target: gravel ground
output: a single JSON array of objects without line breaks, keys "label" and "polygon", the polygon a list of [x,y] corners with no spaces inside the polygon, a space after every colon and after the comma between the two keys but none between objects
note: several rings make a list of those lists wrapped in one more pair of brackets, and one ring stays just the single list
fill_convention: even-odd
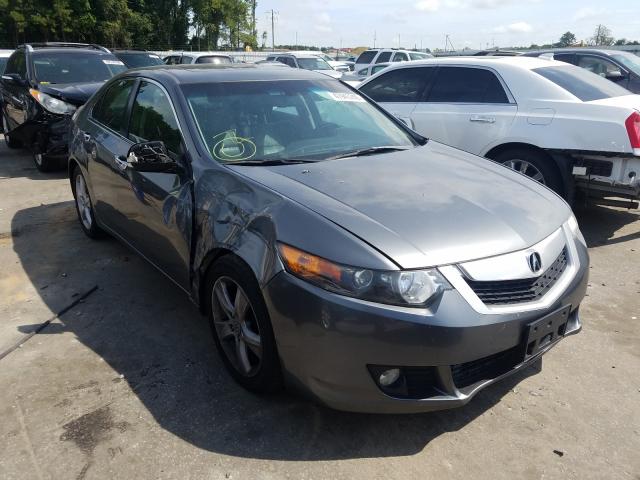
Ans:
[{"label": "gravel ground", "polygon": [[[531,368],[483,391],[466,408],[430,414],[397,416],[356,415],[332,411],[287,394],[261,398],[248,394],[233,383],[215,353],[207,325],[194,306],[168,280],[115,240],[89,241],[77,225],[68,181],[63,174],[40,174],[24,151],[9,151],[2,142],[0,158],[0,353],[35,331],[42,322],[53,319],[52,323],[0,361],[0,479],[176,478],[181,479],[391,479],[398,478],[551,479],[640,479],[640,216],[637,212],[601,207],[579,208],[578,218],[590,246],[592,264],[589,293],[582,306],[583,332],[562,342],[545,357],[542,370]],[[54,315],[95,286],[99,288],[58,319]]]}]

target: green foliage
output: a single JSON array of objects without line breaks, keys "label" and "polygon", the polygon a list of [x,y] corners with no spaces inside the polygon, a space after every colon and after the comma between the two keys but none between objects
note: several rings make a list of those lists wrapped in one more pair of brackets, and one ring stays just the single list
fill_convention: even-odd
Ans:
[{"label": "green foliage", "polygon": [[197,33],[191,43],[194,47],[200,42],[202,49],[256,47],[257,41],[253,20],[256,0],[0,0],[0,48],[11,48],[21,43],[51,41],[85,42],[102,44],[109,47],[131,47],[163,50],[185,48],[189,43],[190,33]]},{"label": "green foliage", "polygon": [[568,47],[574,45],[577,41],[576,37],[572,32],[568,31],[562,35],[559,40],[558,45],[561,47]]}]

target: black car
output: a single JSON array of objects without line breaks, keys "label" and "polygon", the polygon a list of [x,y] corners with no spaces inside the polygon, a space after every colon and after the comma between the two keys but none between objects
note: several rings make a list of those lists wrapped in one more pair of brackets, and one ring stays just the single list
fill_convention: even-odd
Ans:
[{"label": "black car", "polygon": [[134,50],[131,49],[127,50],[112,50],[112,53],[120,60],[124,63],[128,69],[159,65],[163,65],[164,63],[160,57],[155,53],[144,50]]},{"label": "black car", "polygon": [[640,57],[628,52],[617,50],[576,48],[574,49],[552,49],[526,53],[524,56],[545,57],[579,66],[608,79],[636,94],[640,94]]},{"label": "black car", "polygon": [[69,121],[71,116],[105,81],[126,70],[126,66],[107,49],[98,45],[59,43],[21,44],[10,57],[0,83],[0,103],[5,141],[10,148],[28,147],[32,152],[37,168],[42,171],[49,171],[66,163]]}]

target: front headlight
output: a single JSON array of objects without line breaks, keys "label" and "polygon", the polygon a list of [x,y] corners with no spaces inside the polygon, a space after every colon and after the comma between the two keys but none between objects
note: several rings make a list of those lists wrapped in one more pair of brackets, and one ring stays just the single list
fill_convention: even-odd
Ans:
[{"label": "front headlight", "polygon": [[573,214],[572,214],[567,222],[569,228],[572,233],[576,239],[586,247],[587,247],[586,241],[579,227],[577,220]]},{"label": "front headlight", "polygon": [[55,114],[71,114],[76,111],[77,107],[73,105],[51,96],[47,94],[34,89],[30,89],[29,91],[32,97],[34,98],[48,111]]},{"label": "front headlight", "polygon": [[288,272],[315,285],[332,292],[374,302],[397,305],[412,306],[423,306],[444,291],[451,288],[449,284],[436,269],[393,271],[380,271],[337,264],[285,244],[278,244],[279,253]]}]

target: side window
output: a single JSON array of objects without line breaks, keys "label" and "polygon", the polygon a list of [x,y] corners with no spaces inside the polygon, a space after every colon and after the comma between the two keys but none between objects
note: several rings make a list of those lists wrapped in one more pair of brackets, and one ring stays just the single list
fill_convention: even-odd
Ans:
[{"label": "side window", "polygon": [[134,79],[123,79],[116,82],[111,86],[107,90],[98,101],[93,108],[92,115],[93,119],[115,131],[119,132],[126,136],[127,121],[126,115],[128,102],[134,83]]},{"label": "side window", "polygon": [[181,139],[177,122],[170,102],[163,90],[156,85],[142,80],[133,104],[129,132],[129,138],[135,142],[154,141],[163,141],[170,152],[177,154],[181,152]]},{"label": "side window", "polygon": [[509,103],[508,98],[500,82],[494,73],[485,69],[461,67],[440,67],[438,73],[428,98],[427,102],[454,103]]},{"label": "side window", "polygon": [[294,59],[290,57],[285,57],[283,60],[284,63],[293,68],[298,68]]},{"label": "side window", "polygon": [[377,102],[418,102],[426,86],[431,80],[435,69],[431,67],[424,67],[422,68],[402,68],[393,70],[378,77],[361,88],[360,90],[368,96]]},{"label": "side window", "polygon": [[603,58],[593,56],[579,55],[578,66],[603,77],[607,77],[613,72],[621,72],[621,68],[617,65]]},{"label": "side window", "polygon": [[373,50],[367,50],[359,55],[355,62],[358,64],[368,64],[372,62],[374,58],[377,53],[377,51]]},{"label": "side window", "polygon": [[388,65],[384,64],[386,65],[377,65],[371,68],[371,75],[373,75],[386,68]]},{"label": "side window", "polygon": [[554,53],[552,56],[554,60],[556,60],[561,61],[566,63],[575,64],[575,55],[573,54],[561,53]]},{"label": "side window", "polygon": [[164,59],[164,63],[169,65],[173,65],[176,64],[176,59],[179,57],[173,56],[169,56]]},{"label": "side window", "polygon": [[182,56],[181,60],[180,61],[181,64],[190,64],[192,63],[193,57],[189,56]]},{"label": "side window", "polygon": [[407,54],[406,54],[402,52],[396,52],[393,58],[393,62],[398,62],[407,61],[409,60]]},{"label": "side window", "polygon": [[7,65],[5,69],[5,73],[9,74],[10,73],[19,74],[24,80],[26,77],[26,60],[24,51],[20,50],[13,53],[9,59]]},{"label": "side window", "polygon": [[390,60],[391,54],[393,52],[381,52],[377,58],[375,62],[376,64],[381,63],[387,62]]}]

